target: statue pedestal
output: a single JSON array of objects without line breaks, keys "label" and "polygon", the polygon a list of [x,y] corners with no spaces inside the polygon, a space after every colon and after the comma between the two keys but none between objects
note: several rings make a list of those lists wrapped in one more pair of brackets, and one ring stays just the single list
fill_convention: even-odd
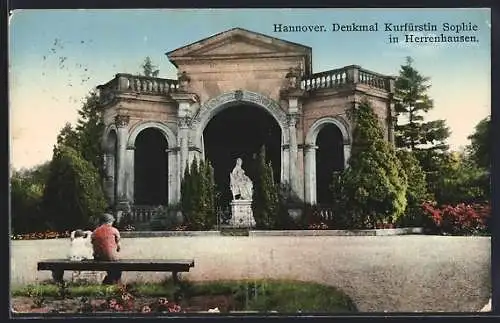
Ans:
[{"label": "statue pedestal", "polygon": [[230,203],[231,207],[232,216],[230,221],[230,225],[234,227],[255,227],[256,223],[253,216],[252,205],[252,200],[234,200]]}]

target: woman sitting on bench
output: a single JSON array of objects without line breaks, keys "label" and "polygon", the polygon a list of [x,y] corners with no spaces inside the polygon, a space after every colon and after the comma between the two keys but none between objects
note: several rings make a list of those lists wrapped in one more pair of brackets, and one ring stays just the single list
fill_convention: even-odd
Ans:
[{"label": "woman sitting on bench", "polygon": [[[101,261],[113,261],[118,259],[118,253],[120,250],[120,232],[113,226],[114,218],[110,213],[105,213],[102,217],[100,226],[94,230],[91,236],[92,246],[93,246],[94,260]],[[113,270],[109,270],[102,284],[115,284],[119,282],[121,278],[121,271]]]}]

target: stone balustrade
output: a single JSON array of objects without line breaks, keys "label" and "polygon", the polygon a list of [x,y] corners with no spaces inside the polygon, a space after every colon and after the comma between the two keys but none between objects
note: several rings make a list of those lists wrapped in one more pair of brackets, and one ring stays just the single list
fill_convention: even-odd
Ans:
[{"label": "stone balustrade", "polygon": [[143,205],[133,205],[131,208],[130,220],[134,223],[136,224],[140,224],[149,223],[156,214],[158,209],[158,206]]},{"label": "stone balustrade", "polygon": [[114,79],[103,85],[99,85],[97,88],[102,102],[106,101],[113,95],[117,93],[136,93],[152,95],[166,95],[178,91],[179,87],[179,83],[178,80],[149,77],[121,73],[116,75]]},{"label": "stone balustrade", "polygon": [[390,92],[391,88],[391,77],[383,75],[363,69],[355,65],[340,68],[314,74],[310,76],[305,76],[301,81],[301,89],[308,91],[314,91],[324,89],[340,87],[347,84],[364,84],[370,87]]}]

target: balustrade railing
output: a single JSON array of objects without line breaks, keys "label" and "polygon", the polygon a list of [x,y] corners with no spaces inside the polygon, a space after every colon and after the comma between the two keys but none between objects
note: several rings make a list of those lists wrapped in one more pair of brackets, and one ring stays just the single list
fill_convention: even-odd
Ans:
[{"label": "balustrade railing", "polygon": [[129,215],[129,219],[132,223],[136,224],[140,224],[149,223],[153,217],[157,214],[158,208],[158,206],[140,205],[135,205],[131,207],[131,212]]},{"label": "balustrade railing", "polygon": [[[328,229],[335,229],[337,225],[333,209],[330,205],[316,205],[307,207],[303,215],[306,217],[305,221],[308,225],[308,229],[312,229],[315,225],[326,224]],[[123,219],[127,223],[140,226],[150,224],[153,218],[156,216],[159,209],[158,206],[144,205],[133,205],[130,212]],[[221,205],[216,208],[216,218],[217,216],[215,226],[218,231],[223,225],[229,225],[229,221],[231,217],[231,212],[229,206],[222,207]],[[303,229],[307,229],[305,226]]]},{"label": "balustrade railing", "polygon": [[[337,229],[337,220],[333,211],[333,207],[329,205],[323,205],[317,204],[315,205],[306,207],[304,215],[305,217],[305,223],[307,224],[307,228],[312,229],[318,228],[325,229]],[[326,227],[322,226],[326,224]]]},{"label": "balustrade railing", "polygon": [[133,75],[129,74],[117,74],[114,79],[103,85],[97,87],[100,93],[101,101],[105,101],[111,94],[123,92],[130,92],[153,95],[165,95],[177,91],[179,87],[179,83],[178,80],[159,78]]},{"label": "balustrade railing", "polygon": [[322,89],[340,87],[347,84],[364,84],[374,88],[380,89],[386,91],[390,91],[391,85],[390,83],[392,78],[388,76],[381,75],[361,68],[361,67],[354,65],[322,72],[303,77],[300,84],[302,89],[308,91],[314,91]]}]

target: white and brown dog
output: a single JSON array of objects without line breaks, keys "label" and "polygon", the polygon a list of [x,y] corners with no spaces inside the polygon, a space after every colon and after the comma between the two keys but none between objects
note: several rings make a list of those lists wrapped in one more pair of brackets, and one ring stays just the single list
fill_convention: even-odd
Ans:
[{"label": "white and brown dog", "polygon": [[69,259],[75,261],[88,260],[93,259],[93,248],[91,243],[91,239],[92,231],[84,231],[79,229],[71,232],[70,241],[71,241],[70,250],[68,256]]}]

